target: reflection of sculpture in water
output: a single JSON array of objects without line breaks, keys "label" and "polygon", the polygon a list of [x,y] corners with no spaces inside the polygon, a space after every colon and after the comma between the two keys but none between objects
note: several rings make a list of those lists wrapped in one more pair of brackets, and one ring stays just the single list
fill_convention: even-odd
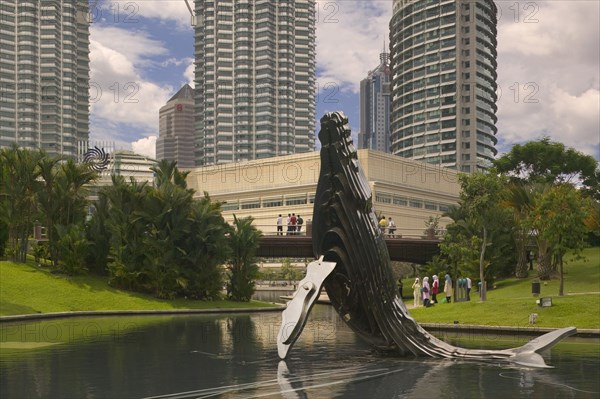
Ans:
[{"label": "reflection of sculpture in water", "polygon": [[[395,287],[388,251],[373,208],[371,189],[359,163],[352,141],[347,119],[341,112],[327,113],[321,120],[321,130],[319,134],[321,145],[321,168],[314,205],[313,220],[313,251],[320,260],[311,264],[314,269],[301,283],[288,308],[278,339],[278,344],[285,342],[285,347],[280,346],[280,355],[283,359],[301,331],[314,300],[319,296],[317,290],[324,285],[333,306],[354,332],[376,349],[401,355],[409,355],[511,362],[536,367],[547,367],[538,352],[548,348],[561,339],[577,332],[574,327],[562,329],[546,334],[519,348],[500,350],[477,350],[455,347],[436,338],[428,333],[410,316]],[[336,264],[329,270],[323,270],[316,262],[326,265]]]}]

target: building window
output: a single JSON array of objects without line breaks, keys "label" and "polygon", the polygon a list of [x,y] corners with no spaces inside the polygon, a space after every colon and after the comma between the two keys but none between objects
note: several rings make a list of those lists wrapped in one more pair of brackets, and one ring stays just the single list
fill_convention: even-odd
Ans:
[{"label": "building window", "polygon": [[421,200],[411,199],[409,202],[410,207],[417,208],[423,208],[423,203]]},{"label": "building window", "polygon": [[376,202],[391,204],[392,202],[391,196],[388,194],[376,194]]},{"label": "building window", "polygon": [[304,197],[302,198],[294,198],[286,199],[285,204],[288,205],[302,205],[307,203],[307,199]]},{"label": "building window", "polygon": [[223,211],[227,211],[238,210],[239,208],[239,204],[237,203],[227,203],[222,205],[222,209]]},{"label": "building window", "polygon": [[242,203],[241,208],[242,209],[251,209],[260,208],[260,202],[258,201],[253,201],[255,202]]},{"label": "building window", "polygon": [[278,207],[283,206],[283,201],[281,200],[272,200],[270,201],[263,201],[263,207],[267,208],[270,207]]}]

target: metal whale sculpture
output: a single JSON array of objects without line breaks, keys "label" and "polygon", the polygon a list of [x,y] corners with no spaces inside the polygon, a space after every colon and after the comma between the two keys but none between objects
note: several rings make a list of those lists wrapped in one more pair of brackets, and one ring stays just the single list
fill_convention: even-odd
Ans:
[{"label": "metal whale sculpture", "polygon": [[394,354],[513,363],[533,367],[548,367],[539,353],[566,337],[576,333],[575,327],[560,329],[541,336],[521,347],[502,350],[481,350],[456,347],[438,339],[427,332],[410,316],[404,303],[397,295],[387,248],[373,209],[371,189],[358,161],[356,150],[353,145],[347,119],[342,112],[327,113],[321,120],[320,140],[321,144],[321,169],[315,198],[312,229],[313,250],[318,260],[308,266],[306,278],[299,282],[298,289],[284,311],[283,320],[278,337],[278,353],[284,359],[304,327],[309,313],[324,285],[332,304],[341,317],[354,332],[377,350]]}]

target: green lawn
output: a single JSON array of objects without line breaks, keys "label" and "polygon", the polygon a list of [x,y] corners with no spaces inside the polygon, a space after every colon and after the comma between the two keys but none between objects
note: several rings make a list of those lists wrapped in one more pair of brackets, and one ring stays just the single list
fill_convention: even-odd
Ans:
[{"label": "green lawn", "polygon": [[[530,313],[538,313],[537,327],[571,327],[600,329],[600,252],[600,248],[589,248],[584,251],[585,261],[570,261],[565,268],[565,296],[558,297],[558,279],[541,284],[541,297],[552,297],[553,306],[546,309],[537,306],[531,292],[531,282],[534,275],[526,279],[508,279],[496,282],[496,289],[490,289],[486,303],[479,302],[477,292],[472,292],[472,301],[437,305],[433,307],[413,309],[409,312],[418,321],[424,323],[453,323],[498,326],[527,327]],[[210,302],[186,300],[165,301],[139,294],[118,290],[107,285],[104,278],[89,276],[69,277],[54,275],[34,266],[0,261],[0,315],[7,315],[71,311],[116,310],[209,309],[216,309],[275,306],[255,301],[244,303],[221,301]],[[412,279],[405,279],[405,287],[410,287]],[[412,299],[407,299],[407,303],[412,303]]]},{"label": "green lawn", "polygon": [[269,307],[274,305],[259,301],[243,302],[219,301],[199,301],[180,299],[170,301],[157,299],[150,296],[115,289],[106,284],[106,278],[91,276],[69,277],[51,274],[47,270],[38,268],[27,264],[20,264],[3,261],[0,265],[0,316],[23,314],[75,311],[120,310],[159,310],[182,309],[219,309]]},{"label": "green lawn", "polygon": [[[563,327],[574,326],[580,328],[589,328],[600,329],[600,248],[596,247],[584,250],[585,261],[570,261],[565,267],[564,297],[558,297],[559,280],[555,279],[541,285],[541,297],[551,297],[553,306],[544,308],[537,306],[536,299],[531,293],[531,283],[535,273],[530,271],[530,278],[522,279],[512,278],[496,282],[496,288],[488,290],[488,301],[483,303],[478,301],[478,292],[471,292],[472,301],[436,305],[430,308],[417,308],[409,311],[417,321],[424,323],[452,323],[457,320],[460,324],[473,324],[494,326],[498,325],[520,327],[528,326],[530,313],[538,313],[537,327]],[[412,280],[406,279],[404,284],[412,284]],[[413,301],[406,299],[410,305]]]}]

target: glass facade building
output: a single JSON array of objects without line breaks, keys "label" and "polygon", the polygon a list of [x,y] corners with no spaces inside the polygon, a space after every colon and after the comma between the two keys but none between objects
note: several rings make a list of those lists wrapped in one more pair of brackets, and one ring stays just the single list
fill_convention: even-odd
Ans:
[{"label": "glass facade building", "polygon": [[199,166],[251,160],[289,154],[314,151],[315,142],[315,0],[228,0],[210,1],[195,1],[195,165]]},{"label": "glass facade building", "polygon": [[380,63],[374,70],[370,71],[367,77],[360,82],[360,130],[358,134],[358,149],[370,149],[390,153],[390,80],[389,53],[384,52],[380,54]]},{"label": "glass facade building", "polygon": [[486,168],[497,153],[496,149],[497,51],[497,8],[492,0],[468,1],[444,0],[395,0],[393,4],[393,15],[390,25],[390,39],[392,76],[391,151],[396,155],[469,172]]},{"label": "glass facade building", "polygon": [[159,136],[156,143],[156,159],[161,160],[176,161],[179,168],[187,169],[195,167],[194,156],[194,93],[192,88],[186,83],[159,111]]},{"label": "glass facade building", "polygon": [[15,143],[21,147],[31,149],[41,148],[51,154],[60,154],[76,158],[80,144],[88,140],[89,133],[89,7],[86,1],[58,0],[29,1],[25,0],[2,0],[0,13],[0,147],[7,147]]}]

